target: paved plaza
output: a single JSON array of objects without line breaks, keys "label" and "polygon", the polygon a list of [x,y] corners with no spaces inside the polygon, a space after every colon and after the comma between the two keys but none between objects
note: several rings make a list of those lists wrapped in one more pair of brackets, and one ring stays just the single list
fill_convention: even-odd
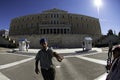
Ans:
[{"label": "paved plaza", "polygon": [[[56,61],[56,59],[53,59],[54,65],[55,63],[56,71],[56,80],[104,80],[107,74],[106,73],[105,67],[106,63],[107,54],[107,49],[104,49],[104,51],[100,48],[93,48],[92,50],[88,51],[82,51],[82,48],[77,48],[71,49],[67,48],[65,49],[52,49],[55,51],[60,54],[64,56],[66,58],[61,63]],[[38,49],[29,49],[27,53],[27,51],[19,51],[19,49],[2,49],[4,50],[0,51],[0,80],[43,80],[41,73],[39,75],[35,74],[34,69],[35,60],[34,60],[36,53],[40,50]]]}]

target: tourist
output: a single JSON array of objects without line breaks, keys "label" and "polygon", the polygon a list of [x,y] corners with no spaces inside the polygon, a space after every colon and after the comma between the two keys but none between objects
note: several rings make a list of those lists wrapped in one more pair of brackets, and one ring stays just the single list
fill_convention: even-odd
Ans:
[{"label": "tourist", "polygon": [[[112,55],[112,51],[113,45],[111,40],[109,41],[109,45],[108,56],[108,60],[110,58],[111,60]],[[111,62],[111,61],[110,60],[110,62]]]},{"label": "tourist", "polygon": [[29,47],[29,42],[26,42],[26,51],[28,51]]},{"label": "tourist", "polygon": [[106,70],[107,68],[107,73],[109,73],[112,62],[112,53],[113,45],[111,40],[110,39],[108,46],[109,47],[108,52],[108,56]]},{"label": "tourist", "polygon": [[85,47],[85,42],[83,40],[82,44],[83,52]]},{"label": "tourist", "polygon": [[40,70],[39,72],[38,64],[40,60],[40,62],[41,72],[44,79],[45,80],[55,80],[55,68],[53,64],[52,59],[53,57],[57,57],[56,58],[60,63],[63,59],[63,56],[61,56],[55,52],[53,52],[53,50],[48,47],[48,44],[46,39],[45,38],[41,38],[43,39],[40,39],[40,45],[42,46],[41,50],[37,53],[35,60],[36,60],[35,65],[35,70],[36,74],[39,74]]}]

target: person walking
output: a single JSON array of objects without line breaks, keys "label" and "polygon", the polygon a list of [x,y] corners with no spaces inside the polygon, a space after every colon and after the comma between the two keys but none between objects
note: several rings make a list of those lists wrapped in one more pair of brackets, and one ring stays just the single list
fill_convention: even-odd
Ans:
[{"label": "person walking", "polygon": [[83,52],[85,48],[85,42],[83,40],[82,44]]},{"label": "person walking", "polygon": [[[109,41],[108,59],[110,58],[110,61],[112,56],[112,49],[113,49],[113,45],[111,40]],[[110,62],[111,62],[111,61]]]},{"label": "person walking", "polygon": [[112,52],[113,52],[113,60],[110,68],[110,72],[109,72],[107,77],[106,80],[120,80],[120,46],[118,46],[114,48]]},{"label": "person walking", "polygon": [[107,69],[107,73],[109,73],[112,62],[112,53],[113,45],[111,40],[110,39],[108,46],[109,47],[108,52],[107,64],[106,69]]},{"label": "person walking", "polygon": [[26,45],[26,50],[28,53],[29,46],[29,42],[27,40]]},{"label": "person walking", "polygon": [[40,51],[39,50],[35,58],[36,62],[35,60],[35,71],[37,75],[38,73],[39,75],[40,71],[38,67],[38,63],[40,62],[41,72],[44,80],[55,80],[55,68],[53,63],[52,60],[53,57],[56,57],[57,61],[61,62],[63,60],[63,56],[62,56],[58,54],[48,47],[48,43],[46,39],[45,38],[41,38],[43,39],[40,39],[40,43],[41,47],[42,47]]}]

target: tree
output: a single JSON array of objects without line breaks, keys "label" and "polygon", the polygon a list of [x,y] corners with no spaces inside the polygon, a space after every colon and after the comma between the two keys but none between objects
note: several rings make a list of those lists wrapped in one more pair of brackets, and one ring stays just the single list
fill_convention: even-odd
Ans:
[{"label": "tree", "polygon": [[112,35],[113,35],[113,33],[112,29],[109,29],[107,35],[107,36]]},{"label": "tree", "polygon": [[119,38],[120,36],[120,31],[118,34]]}]

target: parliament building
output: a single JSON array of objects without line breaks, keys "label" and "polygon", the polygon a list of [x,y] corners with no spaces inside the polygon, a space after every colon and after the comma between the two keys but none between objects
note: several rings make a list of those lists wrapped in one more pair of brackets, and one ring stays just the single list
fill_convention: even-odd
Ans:
[{"label": "parliament building", "polygon": [[29,15],[17,17],[11,20],[11,22],[9,32],[10,37],[14,38],[15,40],[19,41],[20,38],[27,38],[30,42],[30,46],[35,48],[39,47],[38,43],[40,38],[44,38],[43,37],[48,39],[50,46],[61,47],[81,47],[81,42],[82,42],[84,37],[92,37],[93,41],[101,36],[101,29],[99,21],[99,19],[97,18],[92,17],[84,15],[72,13],[70,13],[67,11],[62,10],[54,8],[53,9],[42,11],[41,13]]}]

